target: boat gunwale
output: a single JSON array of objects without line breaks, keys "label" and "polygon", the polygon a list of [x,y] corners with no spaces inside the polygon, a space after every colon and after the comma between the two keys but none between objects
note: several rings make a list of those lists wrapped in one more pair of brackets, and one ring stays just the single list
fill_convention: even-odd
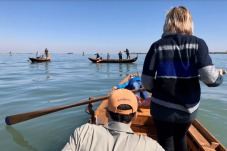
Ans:
[{"label": "boat gunwale", "polygon": [[44,59],[32,58],[28,58],[33,62],[37,61],[35,62],[44,61],[50,61],[51,57],[50,59]]}]

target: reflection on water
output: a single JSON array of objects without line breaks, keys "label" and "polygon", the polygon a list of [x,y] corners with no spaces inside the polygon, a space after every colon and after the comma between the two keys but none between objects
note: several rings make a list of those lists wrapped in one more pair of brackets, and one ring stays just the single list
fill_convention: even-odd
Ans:
[{"label": "reflection on water", "polygon": [[[45,70],[45,73],[51,73],[51,71],[49,71],[49,67],[51,64],[51,62],[49,61],[45,62],[31,62],[30,68],[35,69],[41,69],[39,71]],[[46,76],[42,78],[37,78],[31,80],[33,81],[45,81],[52,78],[52,76]],[[36,72],[37,72],[37,70],[33,70]]]},{"label": "reflection on water", "polygon": [[97,67],[99,67],[103,65],[100,63],[96,63]]},{"label": "reflection on water", "polygon": [[106,71],[104,72],[106,72],[108,77],[110,77],[110,73],[113,71],[116,71],[116,68],[120,74],[119,73],[119,77],[125,76],[125,74],[123,73],[127,72],[131,72],[131,70],[135,71],[135,68],[137,71],[137,63],[90,63],[90,66],[93,68],[97,67],[96,68],[96,72]]},{"label": "reflection on water", "polygon": [[37,70],[40,66],[41,67],[45,66],[45,70],[48,70],[48,66],[52,64],[51,63],[50,61],[45,61],[47,62],[31,62],[31,66],[29,67],[33,68],[37,68]]},{"label": "reflection on water", "polygon": [[53,77],[51,76],[47,76],[46,79],[51,79]]},{"label": "reflection on water", "polygon": [[126,64],[127,70],[128,73],[130,70],[130,64],[128,63]]},{"label": "reflection on water", "polygon": [[109,71],[109,62],[107,65],[107,74]]},{"label": "reflection on water", "polygon": [[119,63],[119,72],[123,72],[122,65],[122,63]]},{"label": "reflection on water", "polygon": [[18,131],[11,126],[8,126],[8,124],[5,128],[13,137],[13,141],[17,143],[19,145],[23,147],[25,147],[30,150],[37,151],[39,151],[35,148],[32,147],[34,146],[28,145],[28,141],[25,141],[23,135]]}]

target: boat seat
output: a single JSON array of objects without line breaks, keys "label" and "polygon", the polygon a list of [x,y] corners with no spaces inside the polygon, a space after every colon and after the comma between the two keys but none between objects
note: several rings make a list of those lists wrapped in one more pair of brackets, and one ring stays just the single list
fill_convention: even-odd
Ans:
[{"label": "boat seat", "polygon": [[[213,142],[209,143],[207,139],[205,139],[205,137],[201,135],[201,133],[193,126],[195,125],[191,125],[188,131],[187,140],[189,146],[191,146],[191,149],[194,151],[195,149],[195,151],[199,150],[197,146],[199,145],[203,150],[210,151],[216,151],[216,149],[219,145],[219,143]],[[190,137],[192,138],[194,139],[190,139]]]}]

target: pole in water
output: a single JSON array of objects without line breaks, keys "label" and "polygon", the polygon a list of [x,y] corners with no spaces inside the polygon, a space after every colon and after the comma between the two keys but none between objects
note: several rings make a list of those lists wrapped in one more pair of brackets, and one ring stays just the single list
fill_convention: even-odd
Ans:
[{"label": "pole in water", "polygon": [[83,55],[84,57],[84,53],[83,51]]}]

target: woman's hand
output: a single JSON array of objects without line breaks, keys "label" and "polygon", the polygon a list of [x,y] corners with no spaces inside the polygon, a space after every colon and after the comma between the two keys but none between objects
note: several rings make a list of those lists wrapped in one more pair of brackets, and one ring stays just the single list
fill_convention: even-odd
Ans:
[{"label": "woman's hand", "polygon": [[218,69],[216,70],[218,71],[220,75],[226,74],[226,70]]},{"label": "woman's hand", "polygon": [[117,87],[115,86],[114,85],[113,90],[117,90]]}]

